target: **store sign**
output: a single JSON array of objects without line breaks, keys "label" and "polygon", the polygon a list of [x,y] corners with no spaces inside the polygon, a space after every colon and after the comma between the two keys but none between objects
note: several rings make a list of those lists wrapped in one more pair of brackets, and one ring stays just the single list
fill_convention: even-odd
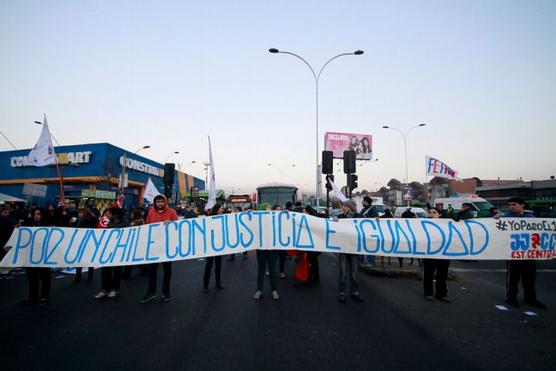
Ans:
[{"label": "store sign", "polygon": [[29,183],[25,183],[23,189],[22,193],[29,196],[41,197],[45,197],[47,190],[47,186],[45,185]]},{"label": "store sign", "polygon": [[116,196],[115,192],[110,191],[98,190],[93,190],[87,189],[89,190],[83,190],[81,191],[81,195],[82,197],[99,199],[110,199],[112,200],[116,198]]},{"label": "store sign", "polygon": [[[58,153],[57,156],[58,162],[60,165],[69,164],[86,164],[90,163],[91,159],[92,151],[81,151],[79,152],[72,152]],[[19,167],[32,166],[30,165],[26,165],[25,162],[27,156],[16,156],[10,158],[10,163],[11,167]]]},{"label": "store sign", "polygon": [[125,165],[127,169],[131,169],[151,175],[157,176],[159,177],[163,177],[164,170],[155,166],[150,165],[140,161],[122,156],[121,156],[119,160],[120,165],[124,167],[124,161],[127,161]]}]

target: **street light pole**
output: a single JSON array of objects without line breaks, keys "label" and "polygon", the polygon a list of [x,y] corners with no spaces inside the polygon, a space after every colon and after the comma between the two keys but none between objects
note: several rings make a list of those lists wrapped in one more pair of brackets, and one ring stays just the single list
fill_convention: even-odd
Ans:
[{"label": "street light pole", "polygon": [[342,56],[357,55],[361,55],[364,53],[361,49],[351,53],[341,53],[329,59],[321,68],[318,74],[315,71],[311,65],[302,57],[292,52],[285,51],[281,51],[275,48],[271,48],[268,52],[275,54],[279,53],[283,54],[287,54],[295,57],[302,61],[310,69],[315,81],[315,133],[316,131],[315,139],[316,149],[315,153],[316,165],[315,169],[316,175],[315,193],[316,201],[316,209],[318,210],[319,206],[320,192],[319,182],[320,178],[319,165],[319,82],[321,74],[327,65],[332,61]]},{"label": "street light pole", "polygon": [[[404,132],[399,129],[389,126],[385,125],[381,128],[387,129],[391,129],[396,131],[400,133],[402,137],[404,143],[405,161],[405,179],[404,183],[408,185],[409,184],[408,171],[408,165],[407,144],[407,136],[410,131],[417,128],[426,126],[427,125],[423,123],[412,127],[408,129]],[[409,204],[409,199],[408,201],[408,206]]]},{"label": "street light pole", "polygon": [[282,167],[278,165],[270,163],[269,163],[266,165],[275,167],[279,170],[280,174],[282,183],[283,181],[283,176],[285,168],[293,167],[297,166],[294,164],[284,167]]},{"label": "street light pole", "polygon": [[138,149],[133,153],[135,154],[139,154],[137,153],[144,149],[148,149],[152,147],[150,145],[146,145]]},{"label": "street light pole", "polygon": [[175,151],[171,153],[164,159],[163,163],[166,163],[167,160],[175,154],[179,154],[179,151]]}]

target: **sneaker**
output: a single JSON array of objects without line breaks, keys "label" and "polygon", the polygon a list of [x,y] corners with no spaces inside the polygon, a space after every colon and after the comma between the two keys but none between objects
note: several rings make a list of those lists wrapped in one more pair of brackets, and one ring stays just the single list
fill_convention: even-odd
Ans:
[{"label": "sneaker", "polygon": [[265,274],[267,276],[271,275],[270,274],[269,271],[266,271]]},{"label": "sneaker", "polygon": [[276,291],[272,291],[272,296],[274,300],[278,300],[280,297],[278,292]]},{"label": "sneaker", "polygon": [[161,297],[162,302],[167,303],[173,300],[173,298],[169,295],[164,295],[164,293]]},{"label": "sneaker", "polygon": [[345,302],[345,293],[343,292],[341,292],[337,294],[337,299],[341,302]]},{"label": "sneaker", "polygon": [[107,297],[107,293],[105,291],[101,291],[95,295],[94,298],[98,300],[98,299],[102,299],[106,297]]},{"label": "sneaker", "polygon": [[443,297],[441,298],[437,298],[438,300],[443,302],[445,303],[449,303],[452,301],[447,297]]},{"label": "sneaker", "polygon": [[217,284],[216,287],[216,288],[220,290],[224,289],[224,288],[221,284]]},{"label": "sneaker", "polygon": [[430,302],[434,302],[434,297],[430,295],[426,295],[425,297],[424,295],[425,300],[429,301]]},{"label": "sneaker", "polygon": [[118,294],[116,290],[112,290],[108,293],[107,297],[109,298],[113,298],[117,297]]},{"label": "sneaker", "polygon": [[39,299],[39,305],[42,306],[46,306],[49,302],[50,301],[46,298],[43,298]]},{"label": "sneaker", "polygon": [[284,274],[283,272],[279,274],[279,277],[283,279],[287,278],[286,277],[285,272]]},{"label": "sneaker", "polygon": [[254,300],[260,300],[262,298],[263,294],[261,291],[256,291],[256,292],[253,297]]},{"label": "sneaker", "polygon": [[547,309],[547,306],[543,303],[535,299],[533,300],[525,300],[524,302],[529,305],[535,307],[539,309]]},{"label": "sneaker", "polygon": [[140,304],[144,304],[149,302],[153,300],[157,297],[157,295],[153,293],[154,294],[146,294],[143,299],[139,301]]},{"label": "sneaker", "polygon": [[361,294],[357,292],[352,294],[351,293],[351,298],[356,301],[361,302],[365,302],[365,299],[360,295]]}]

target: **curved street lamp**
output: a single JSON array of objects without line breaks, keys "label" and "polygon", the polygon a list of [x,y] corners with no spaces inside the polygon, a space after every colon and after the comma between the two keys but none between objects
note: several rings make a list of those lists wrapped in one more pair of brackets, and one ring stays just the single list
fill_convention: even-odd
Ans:
[{"label": "curved street lamp", "polygon": [[341,53],[329,59],[321,68],[317,74],[311,65],[302,57],[292,52],[279,50],[275,48],[272,48],[268,51],[273,54],[287,54],[295,57],[302,61],[310,70],[314,78],[315,82],[315,128],[316,136],[315,140],[316,146],[316,166],[315,170],[316,174],[315,194],[316,200],[316,208],[319,208],[320,191],[319,182],[320,178],[319,165],[319,83],[320,77],[323,71],[328,64],[339,57],[356,55],[357,56],[364,54],[365,51],[359,50],[349,53]]},{"label": "curved street lamp", "polygon": [[146,145],[138,149],[133,153],[135,154],[139,154],[137,153],[144,149],[148,149],[152,147],[150,145]]},{"label": "curved street lamp", "polygon": [[381,128],[394,130],[400,133],[402,137],[404,143],[405,159],[405,181],[404,183],[408,184],[409,182],[408,175],[407,144],[407,136],[410,131],[417,128],[426,126],[425,122],[420,124],[412,127],[411,127],[404,132],[399,129],[387,125],[381,126],[383,127]]}]

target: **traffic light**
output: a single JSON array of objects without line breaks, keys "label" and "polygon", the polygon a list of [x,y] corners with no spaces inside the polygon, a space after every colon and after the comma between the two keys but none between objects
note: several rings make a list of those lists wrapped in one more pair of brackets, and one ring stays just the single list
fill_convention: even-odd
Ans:
[{"label": "traffic light", "polygon": [[350,190],[356,189],[358,186],[357,179],[358,181],[358,176],[355,174],[350,174],[349,179],[349,183],[348,185]]},{"label": "traffic light", "polygon": [[325,186],[328,192],[332,191],[332,187],[329,181],[334,182],[334,175],[327,175],[326,178],[326,184]]},{"label": "traffic light", "polygon": [[322,151],[322,173],[325,174],[329,174],[333,173],[333,153],[332,151],[328,151],[324,150],[326,151]]},{"label": "traffic light", "polygon": [[355,151],[351,150],[352,151],[344,151],[343,156],[343,161],[344,173],[347,174],[351,174],[356,172],[356,155]]}]

